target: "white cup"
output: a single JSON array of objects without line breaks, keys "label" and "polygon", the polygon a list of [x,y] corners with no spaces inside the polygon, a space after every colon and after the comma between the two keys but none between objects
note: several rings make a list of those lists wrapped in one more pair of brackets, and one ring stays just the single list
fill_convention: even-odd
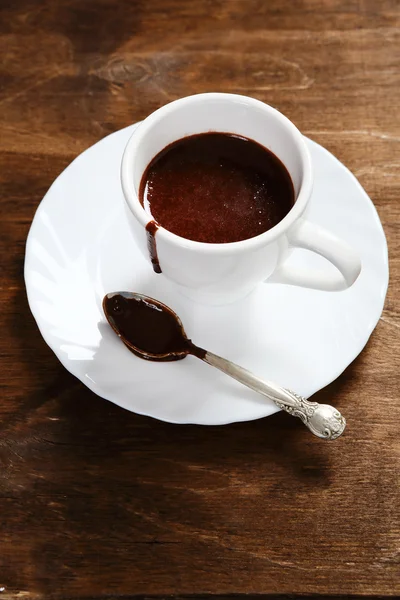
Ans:
[{"label": "white cup", "polygon": [[[142,177],[151,160],[168,145],[186,136],[213,131],[231,133],[252,139],[273,152],[285,165],[291,176],[295,192],[295,205],[282,220],[271,229],[255,237],[242,241],[220,244],[197,242],[180,237],[161,226],[156,235],[158,257],[163,276],[174,282],[185,295],[197,301],[214,304],[229,303],[246,295],[259,283],[264,281],[288,284],[321,290],[334,291],[346,289],[354,283],[361,270],[360,258],[349,245],[324,229],[306,220],[304,215],[312,192],[313,176],[311,159],[303,137],[293,123],[275,109],[255,99],[239,95],[219,93],[205,93],[176,100],[155,111],[140,124],[129,139],[122,160],[121,176],[129,223],[136,242],[151,266],[147,242],[146,226],[152,219],[140,202],[138,194]],[[303,248],[321,255],[336,267],[336,271],[304,270],[300,272],[286,263],[292,248]]]}]

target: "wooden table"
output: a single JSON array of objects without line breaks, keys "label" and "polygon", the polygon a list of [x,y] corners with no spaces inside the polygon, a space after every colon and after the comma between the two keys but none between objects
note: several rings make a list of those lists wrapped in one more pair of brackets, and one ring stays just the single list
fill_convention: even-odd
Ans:
[{"label": "wooden table", "polygon": [[[399,66],[400,60],[399,4],[394,0],[305,0],[301,2],[247,0],[136,0],[16,0],[2,3],[1,14],[1,241],[1,297],[0,598],[110,598],[254,595],[264,597],[376,597],[400,595],[399,541],[399,484],[400,182]],[[41,338],[28,307],[23,282],[24,244],[34,212],[52,181],[75,156],[102,137],[140,119],[170,99],[209,90],[245,93],[272,104],[290,117],[303,132],[329,149],[355,173],[378,209],[391,248],[391,283],[383,315],[365,350],[336,382],[317,395],[318,400],[337,404],[348,417],[347,434],[335,443],[321,442],[306,433],[300,423],[281,413],[267,420],[222,427],[173,426],[131,414],[95,396],[63,368]]]}]

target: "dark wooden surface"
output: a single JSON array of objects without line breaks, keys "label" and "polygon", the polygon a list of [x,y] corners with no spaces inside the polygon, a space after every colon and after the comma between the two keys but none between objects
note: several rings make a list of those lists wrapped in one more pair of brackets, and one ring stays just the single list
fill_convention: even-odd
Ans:
[{"label": "dark wooden surface", "polygon": [[[1,296],[0,509],[0,598],[81,598],[253,594],[261,597],[308,596],[375,597],[400,595],[399,543],[400,293],[400,175],[399,72],[400,58],[399,3],[395,0],[301,0],[295,2],[250,0],[135,0],[2,0],[0,17]],[[388,237],[391,260],[391,282],[384,313],[366,349],[336,382],[318,395],[318,399],[337,404],[348,418],[347,434],[334,444],[320,442],[306,433],[301,424],[281,414],[259,422],[212,428],[169,425],[128,413],[95,396],[63,368],[41,338],[27,306],[23,280],[24,244],[35,209],[52,181],[76,155],[102,137],[139,119],[169,100],[200,91],[236,91],[267,101],[292,118],[301,130],[336,154],[357,176],[376,205]]]}]

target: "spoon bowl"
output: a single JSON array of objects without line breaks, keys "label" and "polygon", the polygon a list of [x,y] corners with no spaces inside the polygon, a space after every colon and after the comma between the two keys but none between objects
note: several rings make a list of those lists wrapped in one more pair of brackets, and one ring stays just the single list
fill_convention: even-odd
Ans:
[{"label": "spoon bowl", "polygon": [[[146,360],[160,362],[164,362],[181,360],[187,356],[190,352],[190,341],[187,336],[182,323],[178,316],[171,308],[159,301],[139,293],[122,291],[106,294],[103,300],[103,310],[108,322],[114,331],[120,338],[131,352],[137,356]],[[117,325],[118,318],[127,305],[124,300],[129,302],[134,301],[147,307],[149,310],[158,311],[151,316],[157,317],[157,313],[170,316],[169,322],[173,334],[172,343],[176,342],[176,348],[172,347],[154,352],[147,348],[141,347],[132,342],[132,335],[129,335],[130,331],[124,331],[120,324]],[[185,342],[182,347],[182,340],[187,341],[187,348]],[[127,320],[131,316],[127,314]],[[155,335],[160,334],[156,330]]]}]

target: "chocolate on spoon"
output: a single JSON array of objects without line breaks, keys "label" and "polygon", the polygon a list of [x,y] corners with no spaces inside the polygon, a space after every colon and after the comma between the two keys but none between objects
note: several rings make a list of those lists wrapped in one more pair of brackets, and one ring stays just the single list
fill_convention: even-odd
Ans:
[{"label": "chocolate on spoon", "polygon": [[106,295],[103,300],[103,309],[109,323],[115,332],[132,352],[143,359],[155,361],[174,361],[183,359],[190,353],[200,358],[204,358],[206,351],[194,345],[187,337],[179,317],[166,305],[142,294],[126,292],[117,292]]},{"label": "chocolate on spoon", "polygon": [[272,400],[277,406],[293,416],[299,417],[315,436],[325,439],[335,439],[343,433],[346,425],[345,419],[337,409],[331,406],[310,401],[274,383],[260,379],[252,373],[233,363],[195,345],[187,336],[179,317],[166,305],[145,295],[129,292],[116,292],[105,295],[103,302],[103,309],[109,323],[115,332],[132,352],[143,359],[155,361],[171,361],[180,360],[190,354],[217,368],[248,387]]}]

